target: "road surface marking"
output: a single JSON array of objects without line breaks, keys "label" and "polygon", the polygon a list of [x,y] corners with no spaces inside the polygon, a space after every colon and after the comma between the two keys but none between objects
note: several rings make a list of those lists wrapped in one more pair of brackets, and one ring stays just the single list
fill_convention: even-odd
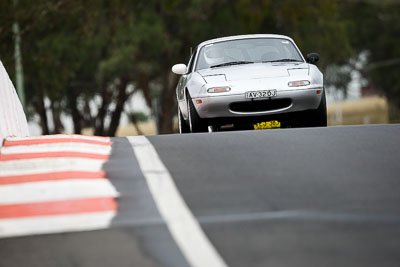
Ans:
[{"label": "road surface marking", "polygon": [[331,222],[354,223],[386,223],[391,224],[393,223],[398,224],[400,221],[400,215],[394,214],[371,214],[349,213],[342,213],[326,212],[307,210],[283,210],[281,211],[270,211],[255,213],[228,214],[224,215],[201,216],[197,218],[199,222],[206,224],[228,223],[264,221],[275,220],[316,221]]},{"label": "road surface marking", "polygon": [[0,238],[19,236],[67,232],[80,231],[84,231],[102,229],[110,227],[111,221],[116,214],[116,211],[105,211],[107,212],[90,213],[67,215],[44,216],[12,219],[0,219]]},{"label": "road surface marking", "polygon": [[13,204],[33,202],[39,202],[61,200],[96,197],[117,197],[118,193],[108,179],[75,179],[71,180],[53,181],[48,181],[0,186],[0,205],[9,204]]},{"label": "road surface marking", "polygon": [[132,147],[140,166],[142,172],[145,177],[151,193],[161,215],[165,221],[171,234],[184,256],[191,266],[201,267],[208,266],[218,267],[221,266],[227,266],[222,258],[208,239],[198,223],[187,206],[175,185],[171,176],[159,157],[155,149],[145,136],[136,136],[134,137],[127,137]]}]

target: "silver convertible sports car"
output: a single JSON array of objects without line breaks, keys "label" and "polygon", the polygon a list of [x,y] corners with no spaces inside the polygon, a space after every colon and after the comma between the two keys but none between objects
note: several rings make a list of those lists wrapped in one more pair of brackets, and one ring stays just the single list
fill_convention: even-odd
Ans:
[{"label": "silver convertible sports car", "polygon": [[263,35],[247,35],[227,37],[206,41],[198,45],[190,59],[188,66],[181,64],[173,65],[172,70],[175,74],[182,75],[177,86],[179,128],[181,133],[215,131],[230,127],[240,129],[262,129],[286,127],[298,127],[327,126],[327,120],[325,92],[323,85],[323,75],[314,64],[318,61],[319,55],[315,53],[308,54],[305,59],[292,39],[286,36],[261,34]]}]

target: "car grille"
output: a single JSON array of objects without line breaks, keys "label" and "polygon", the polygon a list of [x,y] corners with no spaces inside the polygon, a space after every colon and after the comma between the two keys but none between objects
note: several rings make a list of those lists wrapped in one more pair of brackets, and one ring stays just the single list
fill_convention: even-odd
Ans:
[{"label": "car grille", "polygon": [[257,100],[242,102],[235,102],[230,104],[230,110],[234,112],[260,112],[276,110],[285,108],[289,107],[292,103],[290,99],[286,98],[284,99],[275,99],[261,100]]}]

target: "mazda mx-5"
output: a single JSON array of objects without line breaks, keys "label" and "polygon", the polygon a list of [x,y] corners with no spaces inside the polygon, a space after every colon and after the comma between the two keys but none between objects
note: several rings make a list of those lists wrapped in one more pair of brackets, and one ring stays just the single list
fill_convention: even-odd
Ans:
[{"label": "mazda mx-5", "polygon": [[304,57],[292,39],[286,36],[279,35],[257,34],[226,37],[206,41],[198,45],[191,57],[187,66],[183,64],[174,65],[171,70],[176,74],[182,75],[176,88],[178,103],[178,112],[179,128],[181,133],[194,132],[217,131],[225,128],[248,129],[263,129],[287,127],[323,127],[327,125],[327,117],[325,93],[323,82],[323,75],[315,64],[319,58],[319,54],[311,53]]}]

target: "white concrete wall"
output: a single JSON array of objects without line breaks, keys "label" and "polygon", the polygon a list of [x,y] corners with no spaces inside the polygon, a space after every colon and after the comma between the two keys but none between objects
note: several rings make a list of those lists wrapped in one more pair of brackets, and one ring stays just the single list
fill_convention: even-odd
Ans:
[{"label": "white concrete wall", "polygon": [[28,127],[26,117],[18,96],[12,83],[1,61],[0,62],[0,146],[2,146],[4,139],[9,136],[14,136],[18,137],[29,136]]}]

